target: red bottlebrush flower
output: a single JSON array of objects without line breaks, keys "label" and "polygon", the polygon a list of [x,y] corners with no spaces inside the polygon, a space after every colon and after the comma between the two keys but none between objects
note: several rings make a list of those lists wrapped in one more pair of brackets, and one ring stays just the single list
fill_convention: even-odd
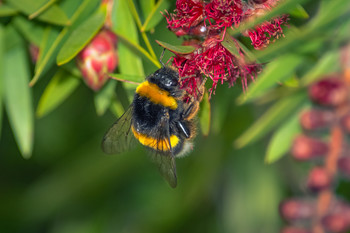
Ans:
[{"label": "red bottlebrush flower", "polygon": [[[215,28],[231,27],[233,24],[236,26],[240,23],[242,16],[242,5],[240,0],[212,0],[210,3],[205,6],[206,19],[209,19],[209,24]],[[211,22],[212,19],[215,22]]]},{"label": "red bottlebrush flower", "polygon": [[350,223],[347,217],[344,213],[337,213],[335,214],[331,214],[326,216],[322,219],[322,223],[328,232],[332,232],[337,233],[345,232],[350,229]]},{"label": "red bottlebrush flower", "polygon": [[96,91],[100,89],[108,79],[108,73],[112,72],[116,67],[118,63],[118,57],[116,51],[116,42],[117,38],[111,31],[103,30],[95,36],[95,37],[79,54],[77,58],[77,62],[78,66],[81,71],[84,80],[88,86],[92,89]]},{"label": "red bottlebrush flower", "polygon": [[293,226],[289,226],[284,228],[281,230],[281,233],[311,233],[311,231],[309,230],[304,229],[304,228]]},{"label": "red bottlebrush flower", "polygon": [[324,79],[312,85],[309,89],[309,96],[310,96],[312,100],[321,105],[328,106],[337,106],[343,103],[347,100],[348,96],[348,90],[344,82],[340,79],[335,76],[336,77],[332,76]]},{"label": "red bottlebrush flower", "polygon": [[293,221],[310,219],[313,216],[315,209],[314,203],[308,200],[291,199],[289,200],[282,201],[279,207],[280,213],[282,217],[288,221]]},{"label": "red bottlebrush flower", "polygon": [[311,190],[315,192],[317,192],[330,187],[332,180],[331,176],[330,175],[326,169],[321,167],[316,167],[312,169],[309,175],[307,183],[307,187]]},{"label": "red bottlebrush flower", "polygon": [[320,157],[325,155],[328,151],[328,145],[324,142],[317,139],[308,137],[303,135],[299,135],[301,136],[296,137],[293,143],[291,152],[294,158],[298,160],[308,160],[316,157]]},{"label": "red bottlebrush flower", "polygon": [[168,28],[174,31],[183,30],[184,32],[188,32],[191,26],[195,26],[199,24],[203,19],[203,10],[204,10],[202,1],[198,0],[177,0],[176,5],[176,9],[174,10],[174,14],[168,14],[165,16],[168,24]]},{"label": "red bottlebrush flower", "polygon": [[335,115],[332,111],[314,110],[309,110],[304,112],[303,112],[300,118],[300,122],[303,128],[307,130],[313,130],[323,128],[329,126],[335,119]]},{"label": "red bottlebrush flower", "polygon": [[337,163],[339,169],[341,173],[350,178],[350,156],[346,156],[339,158],[339,159]]},{"label": "red bottlebrush flower", "polygon": [[271,41],[274,42],[274,40],[279,38],[282,36],[284,36],[283,32],[282,25],[286,25],[288,20],[288,15],[283,15],[283,16],[273,19],[269,22],[266,22],[261,24],[254,29],[248,31],[248,35],[250,38],[255,49],[261,49],[268,46],[268,45]]}]

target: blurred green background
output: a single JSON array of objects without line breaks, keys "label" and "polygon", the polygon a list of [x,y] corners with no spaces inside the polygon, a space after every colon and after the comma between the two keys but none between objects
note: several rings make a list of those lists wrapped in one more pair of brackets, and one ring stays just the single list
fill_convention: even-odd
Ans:
[{"label": "blurred green background", "polygon": [[[238,85],[232,88],[220,84],[211,100],[211,122],[209,136],[203,136],[199,129],[193,152],[186,157],[177,160],[178,187],[174,190],[163,180],[155,165],[150,162],[144,149],[140,147],[125,154],[110,156],[102,153],[100,144],[104,134],[117,118],[110,111],[98,117],[94,104],[95,94],[82,83],[66,101],[48,114],[35,120],[33,153],[31,159],[24,159],[18,149],[7,116],[3,113],[0,146],[0,232],[50,233],[139,232],[208,232],[271,233],[278,232],[283,223],[279,216],[278,205],[283,198],[305,190],[299,185],[306,171],[287,156],[273,164],[265,164],[267,143],[270,137],[269,131],[279,123],[288,122],[289,115],[295,117],[296,110],[287,106],[281,109],[285,114],[276,120],[272,118],[256,131],[254,136],[245,138],[244,144],[260,135],[267,135],[241,149],[234,148],[235,140],[261,117],[267,109],[284,97],[289,90],[288,81],[306,93],[305,86],[322,74],[332,71],[338,56],[328,56],[331,49],[338,52],[339,46],[349,38],[348,28],[349,22],[343,26],[339,24],[338,14],[348,0],[334,1],[306,1],[305,7],[311,18],[291,17],[290,33],[284,42],[273,44],[270,49],[254,53],[259,59],[278,61],[279,55],[296,53],[302,62],[297,71],[292,70],[284,78],[285,84],[278,90],[279,95],[269,94],[268,88],[278,88],[280,70],[275,70],[276,80],[268,80],[269,84],[260,86],[263,94],[268,92],[264,105],[249,104],[237,105],[237,98],[242,95],[242,88]],[[156,44],[155,39],[173,44],[181,44],[182,40],[166,29],[166,23],[164,18],[148,36],[156,54],[160,55],[163,49]],[[33,104],[36,110],[40,98],[56,69],[48,69],[32,90]],[[140,56],[146,75],[155,71],[157,66]],[[340,34],[344,37],[338,37],[331,43],[336,26],[341,26]],[[27,53],[31,78],[34,74],[34,68]],[[293,0],[287,0],[284,9],[296,5]],[[260,100],[260,96],[250,92],[251,100]],[[5,25],[11,25],[10,18],[0,20]],[[343,18],[349,15],[349,8],[341,12]],[[172,53],[166,52],[163,61],[168,61]],[[171,1],[169,11],[174,9],[175,1]],[[140,40],[140,45],[145,48],[144,42]],[[66,5],[73,3],[61,0]],[[306,82],[299,85],[298,79]],[[130,75],[135,71],[130,68]],[[120,56],[121,61],[126,57]]]}]

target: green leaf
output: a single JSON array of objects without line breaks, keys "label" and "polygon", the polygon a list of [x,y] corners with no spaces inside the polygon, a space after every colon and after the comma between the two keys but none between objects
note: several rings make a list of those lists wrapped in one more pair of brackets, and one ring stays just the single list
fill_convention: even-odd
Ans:
[{"label": "green leaf", "polygon": [[246,93],[244,93],[239,97],[238,102],[241,104],[245,102],[250,101],[260,96],[273,87],[277,85],[277,82],[283,82],[285,79],[290,78],[297,68],[303,61],[302,57],[292,54],[287,54],[282,56],[268,64],[264,69],[262,73],[258,77],[255,82],[250,85]]},{"label": "green leaf", "polygon": [[208,92],[206,91],[200,104],[199,117],[200,124],[201,128],[201,131],[204,136],[209,136],[211,117],[211,109]]},{"label": "green leaf", "polygon": [[111,103],[115,94],[115,89],[117,82],[115,81],[109,81],[100,91],[95,94],[94,99],[95,106],[96,112],[98,116],[102,116],[105,112],[111,105]]},{"label": "green leaf", "polygon": [[174,45],[168,44],[168,43],[156,40],[157,43],[164,48],[174,53],[179,54],[188,54],[192,53],[195,49],[196,48],[192,46]]},{"label": "green leaf", "polygon": [[129,75],[120,74],[114,73],[116,74],[109,74],[110,77],[115,80],[123,82],[132,83],[136,85],[139,85],[144,79],[144,77],[143,76]]},{"label": "green leaf", "polygon": [[5,105],[10,123],[17,143],[23,157],[27,159],[31,157],[33,142],[34,122],[31,91],[28,85],[29,77],[29,70],[27,64],[27,55],[23,46],[17,46],[6,53],[6,58],[4,62],[4,73]]},{"label": "green leaf", "polygon": [[79,7],[74,13],[70,20],[72,22],[72,26],[64,28],[59,34],[55,36],[56,30],[55,28],[48,29],[50,34],[49,38],[52,38],[54,35],[54,39],[51,43],[51,40],[47,40],[46,46],[45,50],[40,49],[41,53],[40,58],[35,68],[35,74],[30,82],[30,86],[33,86],[39,79],[42,75],[50,66],[54,64],[59,48],[68,36],[80,22],[83,19],[95,9],[97,5],[100,1],[98,0],[84,0],[79,6]]},{"label": "green leaf", "polygon": [[73,93],[80,83],[80,79],[72,75],[68,72],[60,68],[53,77],[47,86],[39,101],[36,113],[37,117],[42,117],[46,115],[52,111],[56,108]]},{"label": "green leaf", "polygon": [[321,78],[326,74],[332,73],[340,68],[339,63],[340,56],[339,51],[330,51],[325,54],[322,57],[313,68],[306,73],[301,79],[301,85],[303,86],[307,86]]},{"label": "green leaf", "polygon": [[[37,17],[37,19],[41,20],[41,21],[53,24],[60,25],[67,25],[71,24],[67,16],[64,12],[58,5],[54,4],[49,8]],[[45,4],[47,0],[8,0],[6,1],[10,4],[15,8],[27,15],[30,15],[35,12]]]},{"label": "green leaf", "polygon": [[59,66],[64,64],[68,62],[72,59],[89,43],[92,38],[96,35],[103,25],[106,16],[106,12],[102,11],[103,12],[99,11],[89,18],[83,23],[73,31],[60,50],[57,57],[57,63]]},{"label": "green leaf", "polygon": [[285,122],[282,126],[280,126],[278,130],[274,133],[270,141],[267,149],[267,153],[265,158],[265,162],[270,164],[271,163],[275,162],[288,152],[290,150],[293,138],[302,131],[301,128],[299,120],[300,111],[297,111],[296,113],[287,120]]},{"label": "green leaf", "polygon": [[18,12],[18,10],[7,4],[3,3],[0,6],[0,17],[4,17],[16,15]]},{"label": "green leaf", "polygon": [[155,0],[150,0],[146,1],[140,1],[140,7],[142,11],[144,19],[148,17],[155,5]]},{"label": "green leaf", "polygon": [[[136,26],[127,1],[116,1],[115,3],[112,21],[113,26],[113,31],[119,36],[121,36],[125,39],[138,46],[139,46],[138,30]],[[118,53],[120,58],[119,63],[119,69],[121,74],[140,76],[141,77],[145,77],[141,58],[134,52],[124,40],[119,40],[118,47]],[[130,98],[132,98],[132,93],[134,92],[135,86],[124,83],[126,88],[130,90]]]},{"label": "green leaf", "polygon": [[221,43],[231,54],[238,58],[242,57],[241,56],[239,53],[239,49],[237,45],[234,40],[233,40],[231,36],[227,35],[226,35],[224,39]]},{"label": "green leaf", "polygon": [[309,16],[305,9],[299,4],[294,9],[288,13],[293,17],[298,18],[305,19],[309,18]]},{"label": "green leaf", "polygon": [[162,14],[160,13],[161,11],[169,9],[170,5],[171,5],[169,0],[161,0],[157,2],[157,3],[153,8],[152,10],[146,19],[144,23],[141,28],[141,31],[148,31],[153,28],[164,18]]},{"label": "green leaf", "polygon": [[43,28],[34,22],[28,20],[22,16],[18,16],[13,18],[12,22],[19,31],[23,34],[26,39],[37,46],[41,46],[39,45],[41,44],[44,32]]},{"label": "green leaf", "polygon": [[57,0],[48,0],[48,1],[33,13],[31,15],[30,14],[28,18],[31,20],[38,16],[39,15],[53,5]]},{"label": "green leaf", "polygon": [[4,55],[5,51],[4,47],[5,43],[5,31],[1,23],[0,25],[0,140],[1,138],[2,120],[3,109],[3,105],[4,87],[4,60],[5,62]]},{"label": "green leaf", "polygon": [[248,129],[235,141],[235,146],[240,148],[259,139],[270,131],[288,117],[292,113],[296,111],[300,108],[300,104],[305,102],[307,98],[307,94],[302,91],[296,93],[293,95],[284,98],[280,100],[271,107]]}]

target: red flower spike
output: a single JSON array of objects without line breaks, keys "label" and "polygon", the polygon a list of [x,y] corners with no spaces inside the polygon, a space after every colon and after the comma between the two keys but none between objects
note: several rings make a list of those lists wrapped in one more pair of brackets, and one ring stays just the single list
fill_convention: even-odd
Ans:
[{"label": "red flower spike", "polygon": [[336,76],[332,76],[321,80],[321,81],[317,82],[310,87],[309,90],[309,96],[310,96],[312,100],[321,105],[328,106],[337,106],[345,102],[348,98],[348,90],[346,86],[343,81]]},{"label": "red flower spike", "polygon": [[304,229],[304,228],[293,226],[289,226],[284,228],[281,230],[281,233],[311,233],[311,231],[309,230]]},{"label": "red flower spike", "polygon": [[242,16],[242,5],[240,0],[212,0],[210,3],[205,6],[206,19],[208,19],[210,24],[213,28],[217,28],[230,27],[234,25],[236,26],[240,23]]},{"label": "red flower spike", "polygon": [[326,169],[321,167],[314,167],[311,171],[309,175],[307,183],[307,187],[312,191],[314,192],[318,192],[325,189],[330,187],[332,180],[331,176],[330,175]]},{"label": "red flower spike", "polygon": [[350,223],[344,213],[334,213],[336,214],[331,214],[326,216],[322,219],[322,223],[328,232],[338,233],[345,232],[350,229]]},{"label": "red flower spike", "polygon": [[291,152],[293,156],[295,159],[305,161],[313,158],[325,156],[329,149],[327,144],[324,142],[317,139],[308,137],[303,135],[299,135],[301,136],[296,137],[293,143]]},{"label": "red flower spike", "polygon": [[313,203],[307,200],[290,199],[282,202],[279,207],[280,213],[282,217],[288,221],[292,221],[291,222],[299,220],[305,220],[309,219],[313,216],[315,209],[315,207]]},{"label": "red flower spike", "polygon": [[339,159],[337,163],[339,170],[341,173],[349,178],[350,178],[350,156],[346,156],[339,158]]},{"label": "red flower spike", "polygon": [[309,110],[304,112],[303,112],[300,118],[300,122],[303,128],[307,130],[313,130],[323,128],[331,125],[331,123],[335,121],[335,116],[333,112],[332,111],[314,110]]},{"label": "red flower spike", "polygon": [[103,30],[95,36],[95,37],[79,54],[77,58],[77,62],[78,66],[81,71],[84,80],[88,86],[92,89],[96,91],[100,89],[108,79],[108,74],[114,70],[118,64],[118,57],[116,51],[116,45],[117,37],[111,32],[107,30]]}]

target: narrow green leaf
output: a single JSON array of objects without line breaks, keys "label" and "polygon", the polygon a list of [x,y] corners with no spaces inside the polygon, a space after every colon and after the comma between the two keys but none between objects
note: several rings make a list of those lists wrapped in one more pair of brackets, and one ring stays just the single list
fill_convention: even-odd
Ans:
[{"label": "narrow green leaf", "polygon": [[293,17],[298,18],[305,19],[309,18],[309,16],[305,9],[299,4],[294,9],[288,13]]},{"label": "narrow green leaf", "polygon": [[20,43],[21,45],[22,41],[21,37],[18,36],[18,33],[14,26],[11,24],[8,25],[8,26],[4,28],[5,32],[4,33],[4,40],[6,44],[5,48],[5,52],[12,50],[12,48],[17,47]]},{"label": "narrow green leaf", "polygon": [[156,40],[157,43],[164,48],[174,53],[179,54],[188,54],[192,53],[195,49],[195,47],[191,46],[174,45],[168,44],[168,43]]},{"label": "narrow green leaf", "polygon": [[199,118],[201,129],[201,131],[204,136],[209,136],[211,117],[211,109],[208,92],[206,91],[204,94],[202,102],[200,103]]},{"label": "narrow green leaf", "polygon": [[39,101],[36,113],[37,117],[42,117],[46,115],[52,111],[56,108],[73,93],[80,83],[80,80],[76,77],[72,75],[68,72],[60,68],[53,77],[47,86]]},{"label": "narrow green leaf", "polygon": [[16,15],[19,11],[13,7],[7,4],[3,3],[0,6],[0,17],[4,17]]},{"label": "narrow green leaf", "polygon": [[318,61],[316,65],[314,65],[312,69],[304,75],[301,79],[301,85],[303,86],[307,86],[321,78],[327,73],[331,73],[339,69],[339,60],[340,56],[339,51],[329,51],[328,53],[324,54],[320,60]]},{"label": "narrow green leaf", "polygon": [[250,101],[260,96],[272,87],[277,85],[277,82],[283,82],[285,79],[290,78],[297,68],[303,61],[302,57],[292,54],[287,54],[282,56],[268,64],[264,69],[262,73],[258,77],[255,82],[250,85],[246,93],[244,93],[239,97],[238,102],[241,104],[245,102]]},{"label": "narrow green leaf", "polygon": [[1,138],[2,120],[3,108],[4,82],[4,60],[4,55],[5,51],[4,47],[5,43],[5,31],[2,25],[0,23],[0,140]]},{"label": "narrow green leaf", "polygon": [[265,158],[265,162],[270,164],[271,163],[275,162],[279,159],[289,151],[291,147],[292,141],[295,136],[302,131],[300,125],[299,119],[300,111],[297,111],[295,114],[285,121],[285,123],[279,127],[279,128],[273,135],[270,141],[267,149],[267,153]]},{"label": "narrow green leaf", "polygon": [[[58,25],[67,25],[71,24],[67,16],[58,5],[54,4],[44,12],[37,17],[37,19],[42,21],[45,22]],[[27,15],[29,15],[35,12],[44,5],[47,1],[48,0],[7,0],[7,2],[13,6],[15,8]]]},{"label": "narrow green leaf", "polygon": [[141,31],[148,31],[153,28],[164,18],[160,11],[163,11],[169,9],[171,2],[168,0],[161,0],[157,2],[157,3],[153,8],[152,10],[146,19],[144,23],[141,28]]},{"label": "narrow green leaf", "polygon": [[[138,30],[136,26],[127,1],[116,1],[115,4],[112,21],[113,26],[113,30],[118,36],[122,36],[125,40],[125,38],[132,43],[139,46]],[[133,75],[137,76],[141,76],[145,77],[141,58],[134,52],[124,40],[119,40],[118,49],[119,57],[122,58],[119,62],[119,69],[121,74]],[[124,83],[126,88],[130,90],[130,99],[135,88],[135,85],[128,85]]]},{"label": "narrow green leaf", "polygon": [[284,98],[280,100],[276,103],[270,108],[247,130],[234,142],[235,146],[240,148],[259,139],[270,131],[288,117],[292,113],[296,111],[300,108],[301,103],[305,102],[307,98],[307,94],[302,91],[290,96]]},{"label": "narrow green leaf", "polygon": [[89,18],[72,32],[69,37],[63,45],[60,50],[57,57],[57,63],[59,66],[64,64],[68,62],[76,56],[88,43],[92,38],[96,35],[103,25],[104,21],[105,21],[106,13],[102,11],[99,11]]},{"label": "narrow green leaf", "polygon": [[238,58],[242,57],[241,56],[239,53],[239,48],[238,48],[236,43],[235,42],[232,38],[231,36],[227,35],[226,35],[224,39],[221,43],[231,54]]},{"label": "narrow green leaf", "polygon": [[12,22],[19,31],[23,34],[26,39],[37,46],[41,46],[39,45],[41,44],[44,32],[43,28],[34,22],[32,21],[30,21],[22,16],[16,16],[12,21]]},{"label": "narrow green leaf", "polygon": [[6,58],[4,62],[4,73],[5,105],[10,123],[17,143],[23,157],[27,159],[31,157],[33,142],[34,122],[31,91],[28,85],[29,77],[29,70],[27,64],[27,58],[24,46],[17,46],[6,53]]},{"label": "narrow green leaf", "polygon": [[143,81],[145,77],[141,76],[131,75],[118,74],[114,73],[116,74],[109,74],[109,76],[113,79],[117,80],[117,81],[133,83],[137,85],[138,85]]},{"label": "narrow green leaf", "polygon": [[95,94],[94,99],[95,106],[96,112],[98,116],[102,116],[105,112],[111,105],[111,103],[115,94],[115,89],[117,82],[115,81],[110,80],[100,91]]},{"label": "narrow green leaf", "polygon": [[[50,66],[54,64],[60,45],[64,42],[67,37],[74,29],[79,24],[81,20],[85,18],[91,11],[96,9],[97,4],[101,1],[97,0],[84,0],[79,6],[79,7],[74,13],[70,20],[72,22],[72,26],[66,27],[57,35],[52,43],[49,43],[45,46],[47,47],[46,51],[41,50],[40,59],[35,68],[35,74],[30,82],[30,86],[33,86],[39,79],[42,75]],[[53,28],[49,30],[53,32],[57,29]]]},{"label": "narrow green leaf", "polygon": [[56,2],[58,0],[48,0],[48,1],[33,13],[31,15],[30,14],[28,18],[31,20],[38,16],[39,15],[46,10]]}]

